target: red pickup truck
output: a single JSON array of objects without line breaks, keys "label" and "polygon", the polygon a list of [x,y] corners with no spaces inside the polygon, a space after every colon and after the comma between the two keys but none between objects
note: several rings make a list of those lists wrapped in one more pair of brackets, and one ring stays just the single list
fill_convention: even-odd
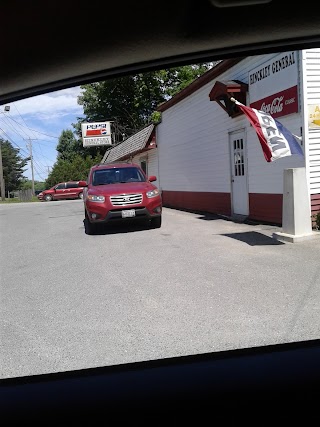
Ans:
[{"label": "red pickup truck", "polygon": [[87,234],[95,234],[98,224],[103,224],[116,221],[137,220],[141,220],[145,219],[153,228],[160,228],[162,219],[162,199],[159,189],[152,182],[157,180],[156,176],[147,176],[139,165],[132,163],[109,163],[94,165],[90,170],[88,177],[87,184],[84,188],[83,195],[83,199],[85,211],[85,230]]}]

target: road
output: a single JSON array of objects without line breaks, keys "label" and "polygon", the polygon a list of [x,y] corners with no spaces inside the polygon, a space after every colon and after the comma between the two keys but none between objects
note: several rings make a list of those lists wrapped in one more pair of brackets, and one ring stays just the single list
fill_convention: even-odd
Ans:
[{"label": "road", "polygon": [[319,338],[320,334],[320,240],[316,239],[295,244],[278,242],[272,238],[272,232],[281,231],[278,227],[260,224],[254,225],[235,223],[226,219],[164,208],[161,229],[149,229],[136,225],[107,227],[100,235],[85,235],[83,221],[83,202],[79,200],[68,201],[9,204],[0,205],[1,338],[0,361],[0,378],[7,378],[122,364],[124,363]]}]

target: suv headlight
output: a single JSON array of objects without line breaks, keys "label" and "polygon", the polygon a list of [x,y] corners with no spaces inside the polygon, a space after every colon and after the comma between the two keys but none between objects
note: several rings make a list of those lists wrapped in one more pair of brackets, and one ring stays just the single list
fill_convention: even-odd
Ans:
[{"label": "suv headlight", "polygon": [[158,196],[160,193],[158,189],[153,189],[155,190],[151,190],[146,193],[146,195],[148,198],[152,198]]},{"label": "suv headlight", "polygon": [[105,201],[105,197],[101,195],[88,195],[87,198],[89,201],[94,202],[103,202]]}]

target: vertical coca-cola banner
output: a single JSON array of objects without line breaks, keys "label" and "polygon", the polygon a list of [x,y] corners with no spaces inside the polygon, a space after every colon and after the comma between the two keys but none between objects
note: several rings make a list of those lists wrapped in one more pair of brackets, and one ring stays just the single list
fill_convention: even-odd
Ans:
[{"label": "vertical coca-cola banner", "polygon": [[249,72],[249,87],[250,107],[263,111],[271,115],[275,118],[298,112],[299,111],[298,94],[298,52],[295,51],[279,54],[263,64]]}]

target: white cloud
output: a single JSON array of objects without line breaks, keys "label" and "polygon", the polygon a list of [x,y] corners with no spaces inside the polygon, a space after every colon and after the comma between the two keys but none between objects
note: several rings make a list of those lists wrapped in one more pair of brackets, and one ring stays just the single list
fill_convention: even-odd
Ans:
[{"label": "white cloud", "polygon": [[70,114],[79,116],[83,115],[83,111],[82,106],[78,105],[77,100],[77,96],[80,95],[81,91],[80,87],[76,87],[67,89],[26,99],[10,104],[10,111],[9,113],[11,117],[15,118],[22,116],[26,119],[49,120],[54,120],[60,117],[70,115]]},{"label": "white cloud", "polygon": [[[56,160],[56,145],[61,132],[66,129],[72,129],[72,123],[77,123],[77,118],[83,116],[83,111],[82,106],[78,105],[77,98],[81,92],[80,87],[71,88],[29,98],[6,105],[10,105],[10,112],[4,112],[4,105],[0,117],[0,137],[7,139],[16,147],[20,147],[22,156],[27,156],[29,148],[27,147],[28,139],[31,139],[33,148],[34,164],[36,179],[44,180],[47,176],[49,170]],[[29,162],[25,174],[29,180],[32,176],[31,167]]]}]

